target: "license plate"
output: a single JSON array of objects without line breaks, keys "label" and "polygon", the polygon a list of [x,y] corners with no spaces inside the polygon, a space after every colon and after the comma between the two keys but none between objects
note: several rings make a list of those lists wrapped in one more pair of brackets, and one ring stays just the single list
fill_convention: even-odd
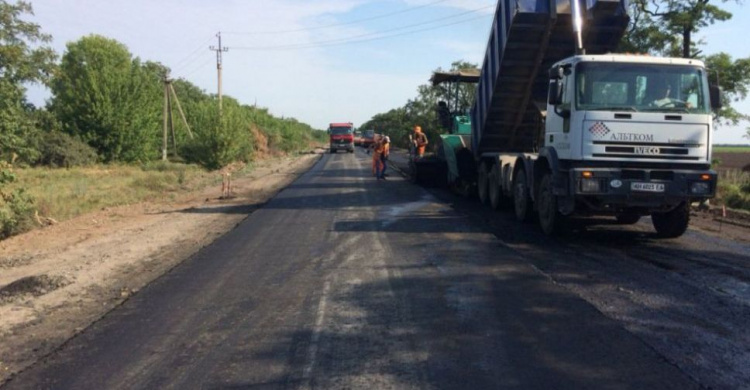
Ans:
[{"label": "license plate", "polygon": [[665,191],[665,184],[659,183],[650,183],[633,182],[631,185],[631,191],[650,192],[656,192],[660,193]]}]

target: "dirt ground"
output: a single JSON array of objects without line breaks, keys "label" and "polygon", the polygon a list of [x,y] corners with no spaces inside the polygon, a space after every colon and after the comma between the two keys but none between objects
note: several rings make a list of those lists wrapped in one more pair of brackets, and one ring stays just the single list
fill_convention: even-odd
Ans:
[{"label": "dirt ground", "polygon": [[746,172],[750,172],[750,153],[726,152],[715,152],[713,155],[714,158],[721,161],[718,167],[718,170],[727,170],[736,169],[741,170]]},{"label": "dirt ground", "polygon": [[315,153],[261,162],[249,175],[233,180],[233,198],[220,200],[221,183],[188,195],[176,202],[145,203],[102,210],[0,242],[0,383],[47,355],[126,300],[140,289],[240,223],[250,213],[306,171],[320,158],[321,149]]}]

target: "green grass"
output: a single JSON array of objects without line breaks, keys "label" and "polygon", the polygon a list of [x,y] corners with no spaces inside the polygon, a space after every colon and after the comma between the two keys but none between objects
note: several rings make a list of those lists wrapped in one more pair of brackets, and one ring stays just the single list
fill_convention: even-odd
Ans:
[{"label": "green grass", "polygon": [[728,207],[736,209],[740,209],[750,211],[750,173],[739,171],[741,170],[731,170],[720,173],[717,191],[717,198],[718,204],[724,204]]},{"label": "green grass", "polygon": [[157,162],[142,166],[112,165],[101,165],[67,169],[35,168],[15,169],[18,179],[11,187],[25,188],[34,200],[34,205],[41,215],[61,221],[104,208],[136,203],[146,201],[172,200],[179,195],[212,183],[217,175],[196,166],[191,165]]},{"label": "green grass", "polygon": [[750,153],[750,145],[746,146],[715,146],[713,149],[714,152],[723,153]]}]

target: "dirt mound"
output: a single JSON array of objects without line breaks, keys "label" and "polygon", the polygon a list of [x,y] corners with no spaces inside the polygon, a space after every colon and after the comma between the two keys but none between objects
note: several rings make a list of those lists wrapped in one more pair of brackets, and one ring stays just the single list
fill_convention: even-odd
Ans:
[{"label": "dirt mound", "polygon": [[43,295],[72,283],[62,276],[51,276],[44,274],[31,276],[21,278],[1,288],[0,289],[0,303],[4,303],[12,301],[20,297],[30,295],[35,297]]},{"label": "dirt mound", "polygon": [[256,126],[252,124],[251,129],[252,135],[255,141],[254,145],[255,151],[255,159],[261,159],[266,158],[269,154],[269,150],[268,137]]},{"label": "dirt mound", "polygon": [[22,254],[20,255],[0,258],[0,269],[4,269],[31,264],[33,260],[33,256],[26,254]]}]

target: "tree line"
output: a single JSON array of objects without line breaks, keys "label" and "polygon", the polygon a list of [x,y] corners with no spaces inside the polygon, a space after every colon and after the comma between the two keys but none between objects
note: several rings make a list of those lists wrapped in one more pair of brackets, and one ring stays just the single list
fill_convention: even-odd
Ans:
[{"label": "tree line", "polygon": [[[161,154],[164,79],[170,70],[165,65],[136,57],[121,42],[98,35],[90,35],[69,43],[60,58],[49,45],[52,37],[42,32],[42,27],[26,19],[34,13],[31,4],[25,1],[10,2],[2,0],[0,4],[0,161],[30,165],[70,166],[101,162],[144,162],[160,158]],[[234,161],[249,161],[260,148],[289,152],[308,147],[314,138],[325,134],[292,118],[275,118],[266,109],[245,105],[230,97],[223,97],[223,109],[220,114],[216,96],[207,93],[185,79],[173,81],[174,88],[196,137],[189,138],[177,120],[174,139],[177,153],[184,161],[215,169]],[[36,107],[26,99],[26,86],[30,84],[40,84],[49,87],[52,96],[44,107]]]}]

